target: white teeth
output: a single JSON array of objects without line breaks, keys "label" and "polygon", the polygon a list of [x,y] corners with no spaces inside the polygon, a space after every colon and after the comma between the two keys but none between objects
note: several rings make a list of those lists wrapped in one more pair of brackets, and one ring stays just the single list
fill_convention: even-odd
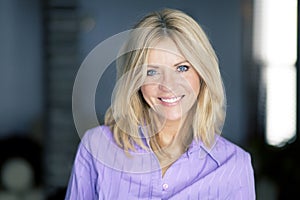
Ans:
[{"label": "white teeth", "polygon": [[160,98],[163,102],[172,103],[173,103],[181,99],[181,97],[175,97],[173,98],[167,98],[169,99]]}]

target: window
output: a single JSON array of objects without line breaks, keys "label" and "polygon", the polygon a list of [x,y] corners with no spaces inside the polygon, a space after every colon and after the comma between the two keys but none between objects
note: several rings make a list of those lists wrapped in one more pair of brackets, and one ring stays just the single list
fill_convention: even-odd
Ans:
[{"label": "window", "polygon": [[259,63],[262,70],[262,80],[264,84],[266,99],[265,104],[266,124],[266,142],[271,145],[276,146],[283,146],[287,143],[292,141],[296,136],[296,71],[297,49],[297,0],[256,0],[254,3],[254,57],[256,62]]}]

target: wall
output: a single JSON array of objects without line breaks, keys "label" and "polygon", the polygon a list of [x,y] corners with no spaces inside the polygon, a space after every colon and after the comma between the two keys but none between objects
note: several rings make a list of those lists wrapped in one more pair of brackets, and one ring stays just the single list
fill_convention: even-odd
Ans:
[{"label": "wall", "polygon": [[14,132],[28,132],[34,122],[41,117],[43,108],[42,73],[42,65],[41,32],[41,20],[39,2],[38,0],[30,0],[26,1],[14,0],[1,0],[0,3],[0,53],[0,138]]}]

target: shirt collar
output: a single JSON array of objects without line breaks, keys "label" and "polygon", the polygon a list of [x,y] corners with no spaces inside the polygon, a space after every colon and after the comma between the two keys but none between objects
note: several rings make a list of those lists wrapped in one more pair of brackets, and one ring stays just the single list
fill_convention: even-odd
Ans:
[{"label": "shirt collar", "polygon": [[198,153],[199,160],[204,158],[208,155],[209,156],[216,162],[219,167],[220,165],[220,152],[217,151],[217,146],[220,136],[216,134],[214,142],[211,147],[209,147],[205,146],[203,142],[200,140],[198,141],[194,139],[191,144],[186,153],[188,153],[187,154],[189,158],[190,154]]},{"label": "shirt collar", "polygon": [[150,141],[148,136],[146,135],[149,135],[144,133],[145,129],[144,130],[143,126],[139,126],[139,133],[142,140],[145,145],[150,148]]},{"label": "shirt collar", "polygon": [[[213,145],[210,148],[204,145],[204,143],[200,140],[198,141],[194,139],[190,145],[186,152],[187,157],[189,157],[191,153],[196,153],[198,152],[199,159],[203,159],[204,158],[208,155],[216,162],[219,167],[220,165],[219,153],[215,150],[218,150],[215,148],[217,144],[220,137],[219,135],[216,135],[215,138]],[[147,134],[145,134],[142,126],[139,126],[139,131],[142,139],[144,143],[147,147],[151,148],[150,145],[149,137],[147,137]]]}]

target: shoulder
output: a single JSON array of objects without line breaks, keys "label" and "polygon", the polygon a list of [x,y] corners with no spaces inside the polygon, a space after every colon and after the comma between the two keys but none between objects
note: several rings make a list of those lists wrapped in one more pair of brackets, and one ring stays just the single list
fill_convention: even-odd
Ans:
[{"label": "shoulder", "polygon": [[84,135],[82,136],[81,141],[78,148],[78,152],[84,152],[86,155],[89,154],[91,158],[98,160],[99,160],[99,156],[104,154],[109,146],[115,146],[113,140],[114,142],[113,137],[109,127],[107,126],[97,126],[86,131]]},{"label": "shoulder", "polygon": [[159,166],[152,163],[156,160],[151,152],[144,151],[130,152],[118,146],[115,141],[112,133],[109,127],[105,126],[101,126],[90,129],[86,132],[82,139],[81,144],[92,157],[94,162],[98,166],[109,168],[114,171],[120,171],[129,172],[142,173],[151,171],[154,167],[158,167],[154,169],[158,169]]},{"label": "shoulder", "polygon": [[72,171],[71,176],[69,181],[65,199],[97,199],[97,191],[95,191],[97,180],[100,175],[103,174],[104,166],[100,161],[99,152],[104,150],[100,147],[95,144],[100,144],[103,140],[104,136],[108,138],[110,134],[109,127],[100,126],[89,130],[84,134],[79,145],[74,162]]},{"label": "shoulder", "polygon": [[231,142],[223,137],[219,136],[216,141],[214,148],[212,150],[211,155],[215,157],[219,165],[219,168],[222,174],[224,174],[223,178],[227,184],[231,186],[231,190],[228,189],[229,193],[228,199],[255,199],[254,171],[252,166],[250,153],[245,150],[239,146]]},{"label": "shoulder", "polygon": [[82,138],[83,141],[88,140],[100,138],[104,136],[108,138],[112,138],[112,134],[109,127],[104,125],[100,125],[102,126],[98,126],[90,129],[86,131]]},{"label": "shoulder", "polygon": [[90,158],[92,159],[96,149],[99,149],[96,147],[106,142],[108,142],[113,139],[112,138],[111,133],[109,127],[105,126],[98,126],[91,129],[87,130],[81,138],[81,140],[79,144],[77,152],[77,156],[83,155],[81,156],[83,157]]},{"label": "shoulder", "polygon": [[234,162],[236,164],[251,164],[251,157],[249,153],[239,146],[233,143],[225,138],[221,136],[217,136],[216,139],[214,146],[210,149],[210,155],[215,159],[219,166],[220,165],[230,162]]},{"label": "shoulder", "polygon": [[81,139],[81,144],[85,146],[86,148],[90,149],[94,147],[95,146],[104,145],[105,143],[109,143],[113,142],[113,136],[111,131],[109,127],[107,126],[102,125],[90,129],[85,132]]}]

